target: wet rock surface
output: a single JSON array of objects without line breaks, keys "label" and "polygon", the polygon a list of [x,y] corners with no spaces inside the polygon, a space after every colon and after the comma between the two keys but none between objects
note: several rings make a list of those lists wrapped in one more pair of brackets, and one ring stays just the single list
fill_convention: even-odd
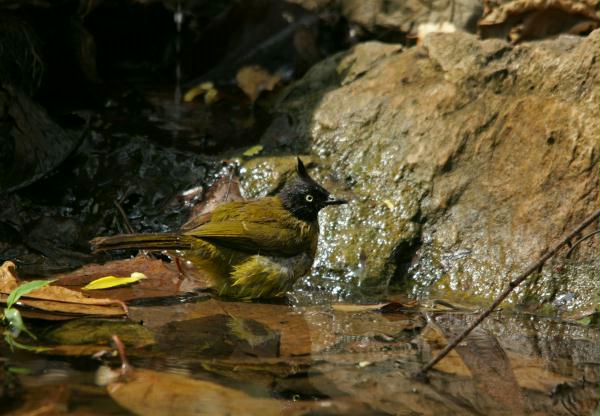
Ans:
[{"label": "wet rock surface", "polygon": [[[466,33],[428,35],[421,46],[405,50],[393,45],[366,43],[322,61],[286,91],[277,109],[288,119],[280,136],[296,137],[289,151],[300,148],[317,156],[316,176],[326,182],[330,179],[332,191],[350,192],[352,201],[347,207],[323,212],[320,248],[310,285],[322,285],[339,292],[356,285],[384,287],[389,282],[417,291],[433,287],[437,292],[474,299],[491,297],[560,237],[598,207],[598,31],[585,38],[563,36],[550,40],[514,46],[500,40],[480,40]],[[597,241],[592,239],[577,248],[570,258],[560,257],[513,297],[513,301],[548,305],[569,310],[597,305]],[[274,187],[268,178],[252,178],[248,182],[255,195]],[[556,299],[561,294],[570,298],[559,306]]]}]

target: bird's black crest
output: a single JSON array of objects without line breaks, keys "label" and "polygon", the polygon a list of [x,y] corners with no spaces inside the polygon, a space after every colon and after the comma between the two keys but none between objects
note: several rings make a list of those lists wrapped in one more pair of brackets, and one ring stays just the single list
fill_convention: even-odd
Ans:
[{"label": "bird's black crest", "polygon": [[335,200],[330,197],[330,193],[313,179],[309,175],[304,164],[300,158],[297,158],[297,164],[296,168],[297,178],[290,181],[284,186],[279,195],[285,208],[287,209],[295,216],[299,219],[307,221],[316,221],[317,219],[319,210],[328,205],[333,205]]},{"label": "bird's black crest", "polygon": [[302,178],[307,179],[311,179],[306,170],[305,166],[302,161],[298,156],[297,158],[297,162],[296,171],[299,177]]}]

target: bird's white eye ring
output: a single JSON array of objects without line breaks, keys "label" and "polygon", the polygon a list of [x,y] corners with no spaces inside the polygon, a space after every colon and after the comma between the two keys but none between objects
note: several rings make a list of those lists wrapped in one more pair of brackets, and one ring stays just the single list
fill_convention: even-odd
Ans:
[{"label": "bird's white eye ring", "polygon": [[308,194],[305,198],[307,202],[312,202],[314,198],[313,197],[312,195]]}]

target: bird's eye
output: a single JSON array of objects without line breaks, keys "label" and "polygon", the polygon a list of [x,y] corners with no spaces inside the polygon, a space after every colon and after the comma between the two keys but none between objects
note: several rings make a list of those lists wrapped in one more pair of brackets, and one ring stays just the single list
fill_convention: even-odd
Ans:
[{"label": "bird's eye", "polygon": [[313,197],[312,195],[308,194],[305,198],[307,202],[312,202],[314,198]]}]

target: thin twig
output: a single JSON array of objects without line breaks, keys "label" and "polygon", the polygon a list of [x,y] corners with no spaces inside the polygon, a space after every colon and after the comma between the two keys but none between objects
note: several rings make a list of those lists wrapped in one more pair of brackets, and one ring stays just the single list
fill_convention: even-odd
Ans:
[{"label": "thin twig", "polygon": [[125,227],[128,233],[130,234],[134,234],[134,230],[123,208],[120,203],[116,200],[113,201],[114,204],[121,216]]},{"label": "thin twig", "polygon": [[566,258],[570,258],[571,255],[574,249],[582,242],[596,234],[600,233],[600,230],[596,230],[581,238],[571,245],[569,250],[565,256]]},{"label": "thin twig", "polygon": [[230,172],[229,173],[227,191],[226,189],[226,193],[223,199],[223,202],[227,202],[228,197],[229,197],[231,186],[232,183],[235,170],[231,165],[228,168]]},{"label": "thin twig", "polygon": [[537,270],[541,268],[546,261],[557,253],[563,245],[567,244],[572,238],[593,222],[600,216],[600,212],[596,212],[587,218],[574,229],[566,236],[550,249],[534,263],[529,266],[525,271],[514,280],[510,282],[508,287],[502,293],[492,304],[490,307],[480,314],[474,322],[470,325],[458,336],[443,349],[420,370],[415,376],[418,379],[425,379],[428,371],[451,351],[497,307],[504,299],[530,275]]},{"label": "thin twig", "polygon": [[128,360],[126,354],[124,345],[120,339],[117,335],[112,335],[111,339],[112,339],[114,345],[118,352],[119,356],[121,360],[121,375],[124,376],[128,375],[133,369]]}]

